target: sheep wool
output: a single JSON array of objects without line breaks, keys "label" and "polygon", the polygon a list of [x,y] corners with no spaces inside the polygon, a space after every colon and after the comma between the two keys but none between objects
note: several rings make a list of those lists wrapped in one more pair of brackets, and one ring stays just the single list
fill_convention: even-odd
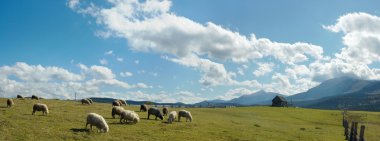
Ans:
[{"label": "sheep wool", "polygon": [[90,129],[92,132],[92,126],[96,126],[98,130],[98,131],[103,132],[105,133],[109,131],[109,127],[107,123],[104,118],[100,115],[95,113],[90,113],[87,115],[86,130],[89,123],[90,125]]},{"label": "sheep wool", "polygon": [[147,105],[144,104],[140,106],[140,112],[146,112],[147,110]]},{"label": "sheep wool", "polygon": [[193,120],[191,113],[190,112],[185,110],[182,110],[178,112],[178,120],[179,122],[181,117],[186,117],[186,123],[189,119],[190,122],[192,122],[192,118]]},{"label": "sheep wool", "polygon": [[133,111],[128,110],[124,110],[121,114],[120,119],[120,123],[123,123],[123,120],[127,125],[128,121],[134,122],[133,123],[135,124],[139,122],[140,120],[139,115]]},{"label": "sheep wool", "polygon": [[115,115],[119,115],[119,117],[124,110],[124,109],[125,108],[116,106],[112,108],[112,113],[111,113],[113,118],[115,118]]},{"label": "sheep wool", "polygon": [[7,107],[9,108],[13,106],[14,104],[13,100],[11,99],[7,99]]},{"label": "sheep wool", "polygon": [[92,103],[87,99],[83,99],[82,98],[81,103],[84,104],[90,105]]},{"label": "sheep wool", "polygon": [[173,111],[169,113],[168,122],[169,123],[171,124],[177,117],[177,112],[175,111]]},{"label": "sheep wool", "polygon": [[156,120],[157,120],[157,117],[161,119],[162,120],[163,120],[163,116],[159,109],[155,108],[156,107],[152,107],[148,109],[148,120],[150,116],[150,115],[154,115]]},{"label": "sheep wool", "polygon": [[42,111],[43,116],[45,113],[46,117],[49,112],[48,107],[46,104],[36,103],[38,104],[34,104],[33,109],[32,115],[34,115],[36,111]]},{"label": "sheep wool", "polygon": [[163,107],[163,114],[165,117],[168,113],[169,112],[168,107]]}]

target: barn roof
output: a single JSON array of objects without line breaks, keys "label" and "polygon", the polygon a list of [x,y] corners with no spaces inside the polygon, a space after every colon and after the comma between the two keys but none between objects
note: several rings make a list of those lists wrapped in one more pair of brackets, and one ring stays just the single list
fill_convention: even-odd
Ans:
[{"label": "barn roof", "polygon": [[286,99],[282,96],[276,96],[272,101],[276,100],[277,99],[281,100],[282,101],[286,101]]}]

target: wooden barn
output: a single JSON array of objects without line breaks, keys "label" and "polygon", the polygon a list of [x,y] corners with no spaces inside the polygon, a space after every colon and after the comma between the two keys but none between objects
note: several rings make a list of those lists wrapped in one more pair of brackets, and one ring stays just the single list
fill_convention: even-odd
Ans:
[{"label": "wooden barn", "polygon": [[288,103],[284,97],[280,96],[276,96],[272,101],[272,106],[275,107],[288,107]]}]

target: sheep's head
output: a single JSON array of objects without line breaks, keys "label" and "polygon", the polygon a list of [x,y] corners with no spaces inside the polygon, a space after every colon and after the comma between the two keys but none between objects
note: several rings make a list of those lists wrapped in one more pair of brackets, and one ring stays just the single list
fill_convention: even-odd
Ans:
[{"label": "sheep's head", "polygon": [[159,114],[158,118],[159,117],[162,121],[163,119],[163,118],[162,114]]}]

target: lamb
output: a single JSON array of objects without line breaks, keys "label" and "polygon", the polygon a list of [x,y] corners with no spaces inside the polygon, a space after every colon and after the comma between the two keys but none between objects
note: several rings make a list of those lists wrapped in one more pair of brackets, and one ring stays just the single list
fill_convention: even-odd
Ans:
[{"label": "lamb", "polygon": [[89,98],[86,99],[91,103],[89,104],[93,104],[93,100]]},{"label": "lamb", "polygon": [[32,95],[31,99],[35,99],[38,100],[40,98],[38,96],[34,95]]},{"label": "lamb", "polygon": [[7,99],[7,107],[9,108],[13,106],[14,104],[13,100],[11,99]]},{"label": "lamb", "polygon": [[179,122],[181,117],[186,117],[186,123],[189,119],[191,123],[192,121],[192,116],[190,112],[185,110],[182,110],[178,112],[178,120]]},{"label": "lamb", "polygon": [[177,117],[177,112],[175,111],[173,111],[169,113],[168,122],[169,123],[171,124]]},{"label": "lamb", "polygon": [[82,98],[81,103],[84,104],[90,105],[92,103],[87,99],[83,99]]},{"label": "lamb", "polygon": [[112,106],[121,106],[121,102],[117,101],[113,101]]},{"label": "lamb", "polygon": [[33,109],[32,115],[35,115],[33,114],[37,111],[42,111],[42,115],[46,114],[46,117],[49,112],[48,108],[46,104],[36,103],[38,104],[34,104]]},{"label": "lamb", "polygon": [[140,106],[140,113],[141,111],[146,112],[147,110],[147,106],[144,104]]},{"label": "lamb", "polygon": [[167,107],[164,107],[163,110],[163,115],[166,116],[167,115],[169,111]]},{"label": "lamb", "polygon": [[113,107],[112,109],[112,113],[111,113],[113,118],[115,118],[115,115],[117,115],[121,116],[121,114],[124,110],[124,108],[122,107]]},{"label": "lamb", "polygon": [[22,99],[24,97],[20,95],[17,95],[17,99],[18,98]]},{"label": "lamb", "polygon": [[163,118],[162,114],[159,109],[155,108],[156,107],[151,107],[150,109],[149,107],[148,114],[148,120],[150,116],[150,115],[154,115],[156,116],[155,120],[156,118],[156,121],[158,116],[162,121],[163,119]]},{"label": "lamb", "polygon": [[124,121],[127,125],[128,121],[132,121],[134,124],[138,123],[140,119],[138,114],[133,111],[128,110],[124,110],[121,114],[120,119],[120,123],[124,123],[121,121]]},{"label": "lamb", "polygon": [[100,129],[100,132],[104,132],[105,133],[109,131],[109,127],[105,120],[101,115],[94,113],[90,113],[87,115],[86,130],[89,123],[90,125],[90,129],[92,132],[92,126],[96,126],[99,132]]},{"label": "lamb", "polygon": [[117,102],[118,100],[120,104],[126,106],[127,104],[125,100],[118,99]]}]

